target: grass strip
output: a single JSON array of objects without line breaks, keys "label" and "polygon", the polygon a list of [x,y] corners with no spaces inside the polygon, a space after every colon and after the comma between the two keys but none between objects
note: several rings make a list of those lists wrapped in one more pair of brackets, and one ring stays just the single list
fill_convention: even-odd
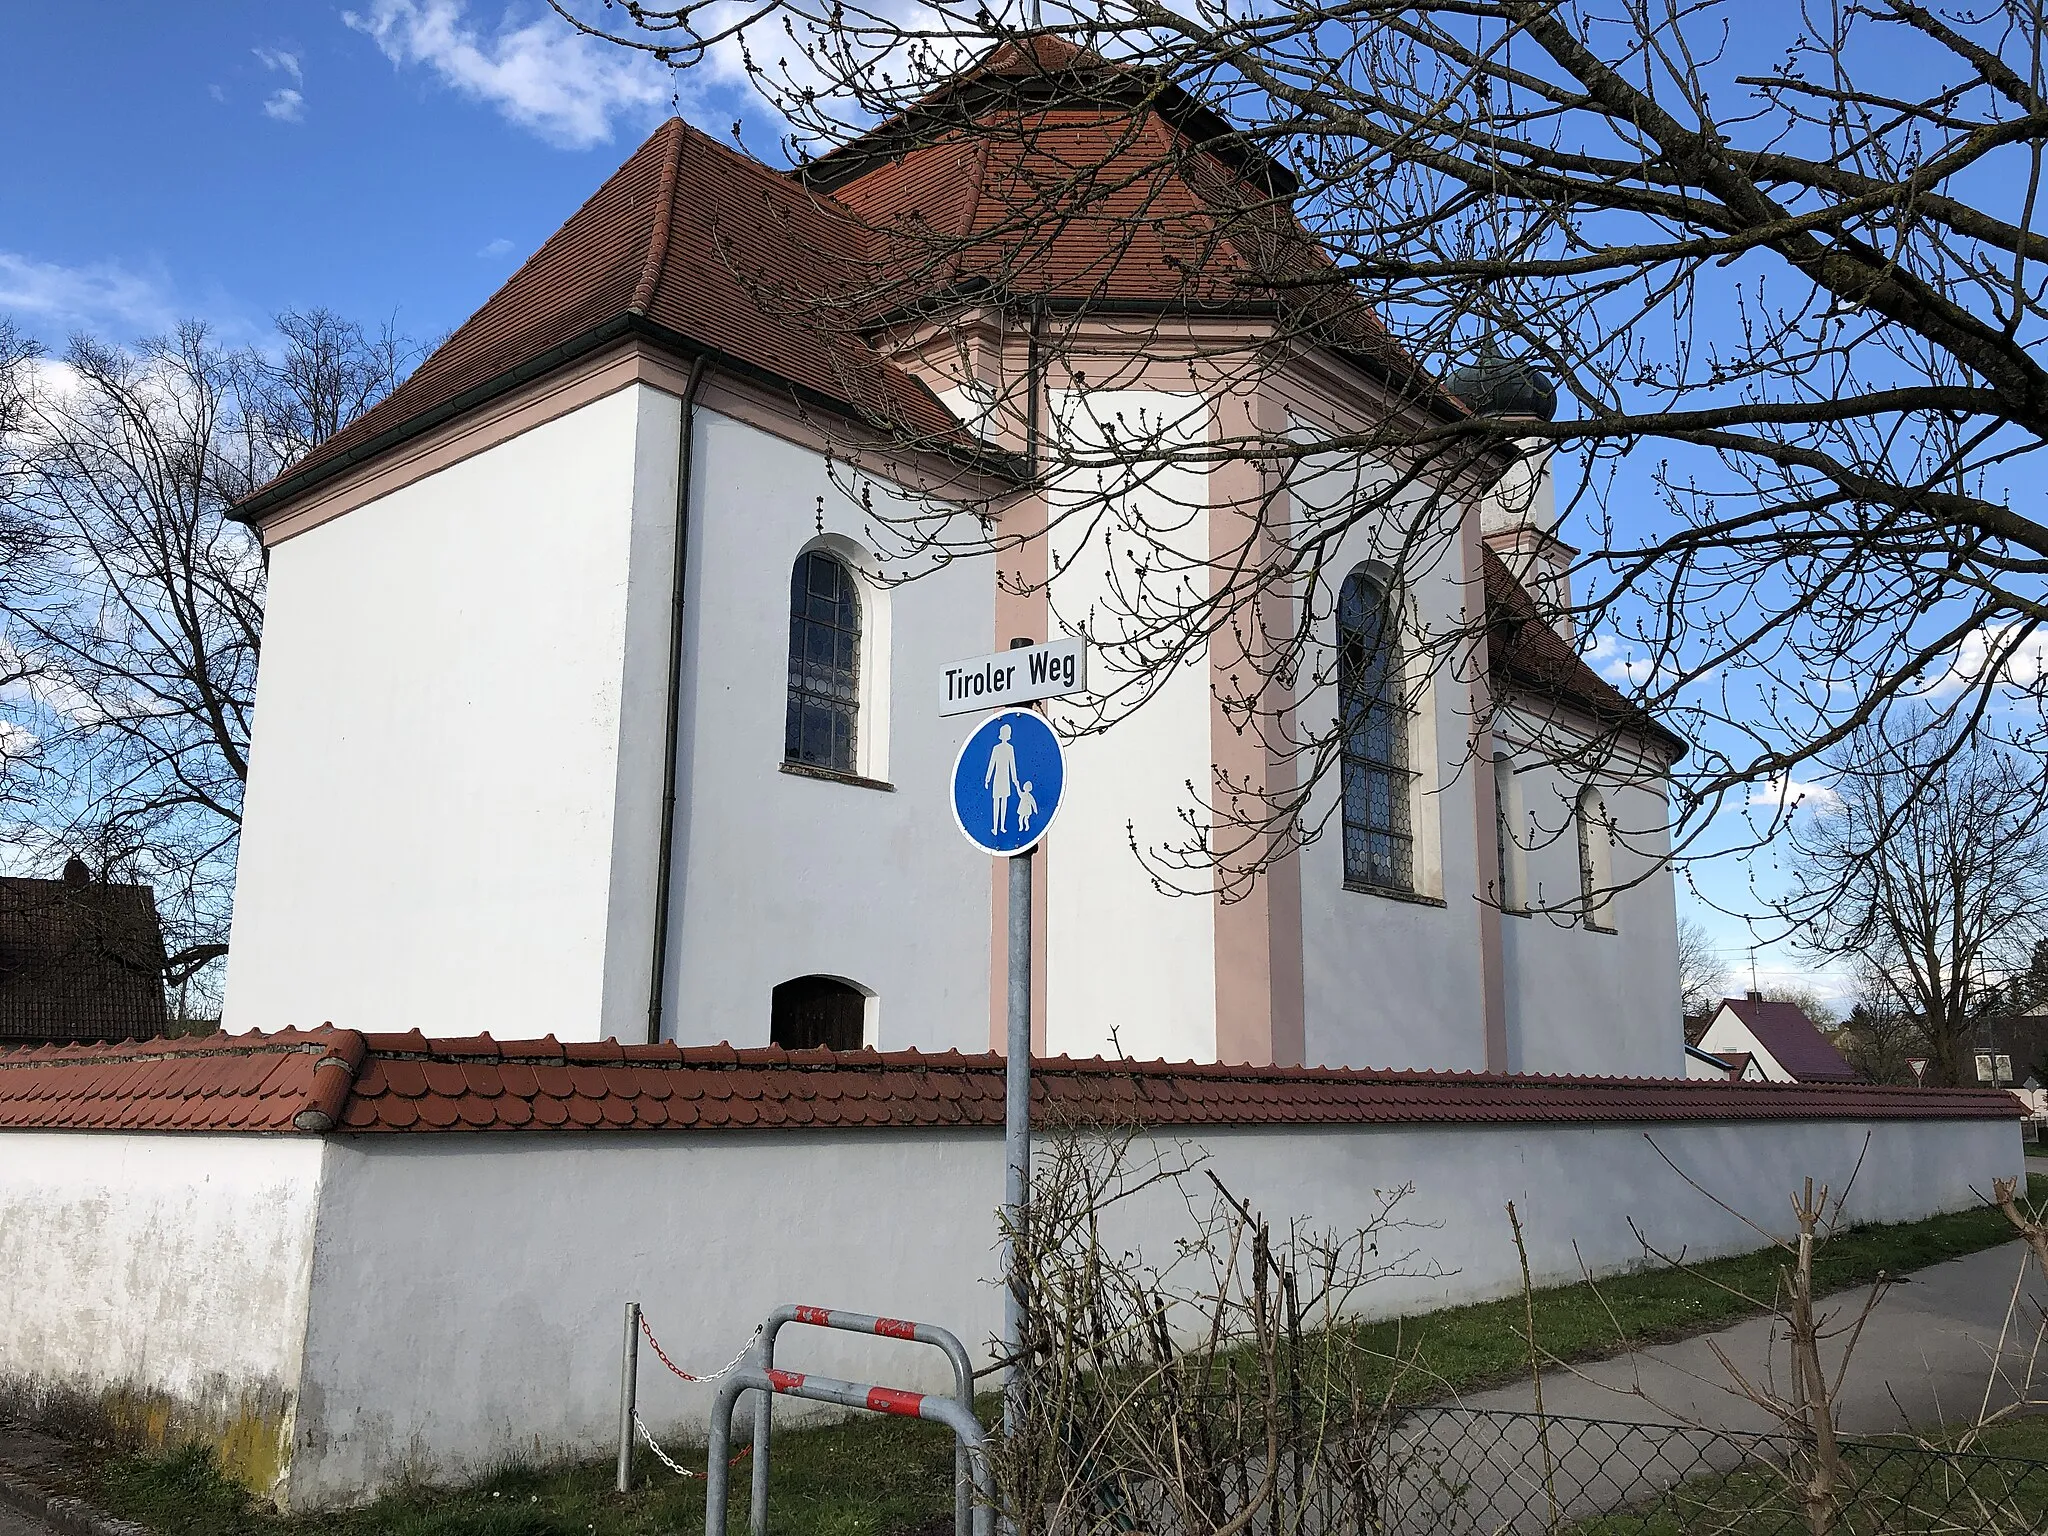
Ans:
[{"label": "grass strip", "polygon": [[[1614,1356],[1643,1345],[1670,1342],[1770,1311],[1785,1254],[1770,1248],[1690,1265],[1690,1272],[1661,1266],[1601,1279],[1595,1287],[1583,1283],[1535,1291],[1532,1298],[1537,1343],[1555,1362],[1576,1363]],[[1527,1378],[1524,1298],[1517,1296],[1362,1326],[1359,1341],[1387,1361],[1382,1387],[1401,1377],[1399,1396],[1419,1398],[1477,1390]],[[2013,1241],[2015,1233],[1999,1211],[1980,1208],[1907,1223],[1865,1226],[1839,1232],[1815,1253],[1815,1294],[1866,1287],[1883,1274],[1897,1275]],[[2048,1176],[2031,1175],[2030,1196],[2036,1203],[2048,1198]]]},{"label": "grass strip", "polygon": [[[643,1455],[633,1494],[615,1494],[611,1460],[546,1469],[512,1468],[460,1490],[405,1488],[359,1510],[278,1516],[221,1476],[207,1448],[187,1447],[159,1454],[114,1456],[93,1468],[82,1491],[103,1507],[167,1536],[654,1536],[703,1536],[703,1483],[675,1478]],[[897,1418],[865,1417],[833,1425],[777,1433],[770,1536],[950,1536],[952,1437],[941,1427]],[[1781,1254],[1771,1249],[1700,1263],[1690,1273],[1659,1268],[1602,1280],[1534,1292],[1533,1307],[1538,1345],[1561,1362],[1590,1360],[1720,1327],[1766,1311],[1776,1290]],[[1360,1341],[1386,1360],[1387,1377],[1440,1393],[1472,1391],[1526,1375],[1523,1299],[1519,1296],[1361,1327]],[[1839,1233],[1816,1255],[1816,1290],[1840,1291],[2000,1245],[2014,1236],[2000,1213],[1981,1208],[1905,1224],[1868,1226]],[[2002,1433],[2016,1443],[1979,1448],[2048,1455],[2048,1440],[2031,1428]],[[745,1531],[747,1471],[736,1467],[731,1536]],[[2048,1176],[2029,1180],[2034,1200],[2048,1199]]]}]

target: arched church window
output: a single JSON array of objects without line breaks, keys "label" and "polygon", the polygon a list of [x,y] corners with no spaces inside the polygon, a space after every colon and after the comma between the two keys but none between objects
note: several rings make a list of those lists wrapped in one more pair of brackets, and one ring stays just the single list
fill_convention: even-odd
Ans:
[{"label": "arched church window", "polygon": [[866,995],[856,986],[829,976],[813,975],[791,979],[776,986],[771,993],[771,1043],[793,1050],[821,1047],[837,1051],[860,1049],[864,1042]]},{"label": "arched church window", "polygon": [[1512,757],[1498,752],[1493,758],[1495,797],[1495,821],[1499,903],[1503,910],[1514,912],[1524,911],[1526,904],[1522,896],[1519,863],[1520,852],[1514,832],[1516,816],[1515,770]]},{"label": "arched church window", "polygon": [[853,573],[843,560],[828,551],[810,550],[799,556],[792,571],[785,761],[847,773],[855,772],[855,737],[859,700],[860,600]]},{"label": "arched church window", "polygon": [[1398,600],[1388,587],[1361,566],[1344,580],[1338,599],[1338,688],[1345,882],[1405,892],[1414,890],[1413,838],[1411,829],[1410,712],[1403,690]]},{"label": "arched church window", "polygon": [[1612,931],[1611,829],[1602,798],[1594,786],[1588,785],[1579,794],[1576,810],[1579,864],[1581,917],[1586,927]]}]

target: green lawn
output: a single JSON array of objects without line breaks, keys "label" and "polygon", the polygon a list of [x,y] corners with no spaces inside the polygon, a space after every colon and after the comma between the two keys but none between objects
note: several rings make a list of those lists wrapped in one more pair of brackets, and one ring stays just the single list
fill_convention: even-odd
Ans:
[{"label": "green lawn", "polygon": [[[658,1532],[702,1536],[703,1483],[678,1479],[644,1457],[633,1495],[616,1495],[611,1462],[543,1470],[513,1469],[463,1491],[408,1491],[351,1512],[285,1517],[259,1509],[217,1472],[205,1451],[185,1450],[162,1455],[116,1457],[93,1470],[79,1491],[110,1510],[170,1536],[632,1536]],[[778,1433],[770,1527],[775,1536],[944,1536],[951,1531],[951,1437],[945,1430],[913,1421],[866,1417],[837,1425]],[[1669,1340],[1768,1310],[1776,1280],[1778,1256],[1768,1251],[1701,1264],[1695,1274],[1653,1271],[1601,1281],[1598,1296],[1584,1284],[1537,1292],[1535,1310],[1538,1344],[1553,1360],[1584,1360],[1614,1354],[1624,1346]],[[1527,1369],[1522,1300],[1518,1297],[1361,1328],[1360,1339],[1385,1358],[1388,1383],[1402,1359],[1400,1396],[1472,1390],[1514,1378]],[[1995,1246],[2013,1236],[2000,1213],[1982,1209],[1905,1225],[1862,1228],[1836,1236],[1818,1255],[1819,1283],[1834,1291]],[[2048,1457],[2048,1424],[2001,1428],[1981,1450]],[[734,1469],[733,1533],[745,1530],[746,1467]],[[2048,1198],[2048,1177],[2033,1177],[2034,1199]]]},{"label": "green lawn", "polygon": [[[1538,1345],[1552,1360],[1574,1362],[1615,1355],[1627,1346],[1669,1341],[1770,1310],[1782,1257],[1775,1249],[1698,1264],[1693,1274],[1662,1268],[1600,1280],[1596,1289],[1583,1283],[1535,1292],[1534,1309]],[[1387,1357],[1390,1378],[1396,1357],[1413,1363],[1403,1371],[1402,1397],[1475,1390],[1526,1375],[1527,1361],[1523,1299],[1519,1296],[1366,1327],[1360,1333],[1367,1345]],[[1819,1249],[1815,1261],[1816,1292],[1867,1286],[1882,1273],[1901,1273],[1997,1246],[2015,1236],[2001,1212],[1978,1209],[1906,1224],[1872,1226],[1841,1232]],[[2030,1175],[2031,1199],[2048,1200],[2048,1175]]]},{"label": "green lawn", "polygon": [[[1840,1536],[1910,1533],[1914,1536],[2028,1536],[2048,1528],[2048,1416],[2009,1420],[1968,1439],[1968,1451],[1948,1457],[1927,1454],[1896,1440],[1860,1442],[1850,1448],[1844,1462],[1854,1495],[1834,1527]],[[1688,1480],[1642,1507],[1572,1525],[1571,1536],[1807,1536],[1808,1522],[1783,1473],[1767,1468],[1750,1468]]]}]

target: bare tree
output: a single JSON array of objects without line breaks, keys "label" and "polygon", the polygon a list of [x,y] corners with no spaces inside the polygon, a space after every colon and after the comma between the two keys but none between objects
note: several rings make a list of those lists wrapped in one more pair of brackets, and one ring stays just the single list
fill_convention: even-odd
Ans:
[{"label": "bare tree", "polygon": [[1862,967],[1856,994],[1840,1032],[1840,1046],[1846,1059],[1868,1082],[1908,1086],[1919,1081],[1911,1068],[1912,1059],[1928,1055],[1925,1033],[1919,1022],[1908,1013],[1882,971],[1867,965]]},{"label": "bare tree", "polygon": [[1933,1082],[1951,1086],[1966,1082],[1973,1026],[2008,974],[2026,967],[2048,897],[2048,826],[2040,764],[1982,740],[1954,740],[1952,730],[1908,718],[1889,730],[1872,725],[1856,736],[1837,760],[1834,787],[1840,802],[1794,832],[1797,866],[1785,913],[1805,924],[1806,942],[1821,953],[1855,957],[1925,1032]]},{"label": "bare tree", "polygon": [[[1005,373],[984,400],[986,436],[1029,449],[1036,483],[1063,488],[1043,528],[1003,524],[1004,572],[1020,586],[1051,579],[1015,541],[1045,540],[1052,569],[1082,551],[1132,572],[1092,619],[1114,638],[1134,698],[1210,644],[1230,651],[1224,704],[1289,772],[1204,786],[1214,824],[1255,845],[1262,830],[1297,827],[1338,752],[1296,703],[1316,677],[1320,579],[1344,532],[1368,526],[1397,573],[1435,568],[1476,483],[1515,484],[1514,464],[1550,461],[1584,555],[1548,596],[1580,637],[1630,650],[1633,701],[1668,711],[1693,744],[1675,809],[1690,848],[1724,803],[1833,751],[1902,702],[2038,744],[2048,539],[2036,472],[2048,428],[2041,164],[2048,133],[2043,10],[2026,0],[1950,12],[1909,0],[1764,9],[1731,1],[1611,7],[1547,0],[1286,0],[1255,7],[1148,0],[1031,7],[1034,24],[958,0],[903,8],[787,0],[736,8],[698,0],[554,1],[574,23],[686,69],[716,52],[741,64],[787,125],[795,174],[870,239],[833,296],[793,296],[760,273],[763,295],[939,378],[977,325],[1029,340],[1030,383]],[[1114,387],[1106,325],[1220,403],[1214,431],[1133,420],[1029,437],[1044,385]],[[1197,582],[1170,520],[1123,517],[1133,485],[1159,486],[1165,465],[1258,468],[1241,543],[1205,552]],[[1346,357],[1383,391],[1382,415],[1348,425],[1227,408],[1308,348]],[[1006,172],[965,219],[925,193],[861,197],[857,172],[879,158],[968,138]],[[1559,410],[1494,408],[1523,359],[1556,383]],[[1334,455],[1378,467],[1324,498],[1303,491]],[[934,517],[904,526],[906,552],[951,553]],[[1226,831],[1182,850],[1191,865],[1231,862]],[[1091,111],[1129,124],[1088,142],[1074,128]],[[1436,381],[1460,367],[1466,409],[1445,406]],[[1079,230],[1093,243],[1080,266],[1051,259]],[[1205,317],[1240,322],[1229,340],[1202,330]]]},{"label": "bare tree", "polygon": [[169,980],[182,984],[224,953],[263,612],[265,561],[253,534],[227,517],[233,502],[396,385],[415,353],[409,341],[316,312],[280,316],[275,349],[225,346],[197,323],[128,348],[81,336],[72,342],[58,371],[28,376],[15,398],[0,516],[25,532],[24,555],[4,570],[6,653],[23,680],[0,697],[9,740],[33,747],[12,764],[24,801],[11,831],[32,857],[49,863],[79,853],[98,871],[154,883],[171,932]]},{"label": "bare tree", "polygon": [[1726,967],[1705,928],[1694,919],[1680,919],[1678,927],[1678,972],[1682,1016],[1688,1020],[1701,1020],[1711,1013],[1722,994],[1726,978]]}]

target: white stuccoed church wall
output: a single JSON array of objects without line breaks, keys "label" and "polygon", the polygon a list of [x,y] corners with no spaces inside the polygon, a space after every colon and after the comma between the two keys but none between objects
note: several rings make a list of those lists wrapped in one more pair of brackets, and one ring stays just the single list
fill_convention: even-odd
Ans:
[{"label": "white stuccoed church wall", "polygon": [[[1195,645],[1181,666],[1109,731],[1071,741],[1063,803],[1039,866],[1045,887],[1046,1048],[1051,1054],[1212,1061],[1217,1051],[1215,903],[1205,895],[1173,896],[1158,890],[1131,844],[1149,858],[1189,840],[1187,816],[1206,816],[1187,786],[1209,792],[1214,708],[1206,646]],[[1134,557],[1156,572],[1164,565],[1155,546],[1165,546],[1191,562],[1210,559],[1209,475],[1199,468],[1166,461],[1118,500],[1117,516],[1144,530],[1142,539],[1120,529],[1105,535],[1092,472],[1077,471],[1049,492],[1053,517],[1069,516],[1050,535],[1052,629],[1083,625],[1091,636],[1090,694],[1104,696],[1130,683],[1133,660],[1116,643],[1158,616],[1129,617]],[[1139,389],[1051,390],[1053,428],[1084,449],[1106,443],[1106,424],[1142,422],[1167,442],[1200,443],[1210,433],[1210,406],[1201,396]],[[1184,569],[1167,571],[1152,599],[1167,608],[1186,604],[1166,591],[1189,578]],[[1125,591],[1112,592],[1112,566]]]},{"label": "white stuccoed church wall", "polygon": [[[916,1318],[954,1328],[983,1361],[1000,1317],[993,1210],[1001,1184],[996,1131],[780,1130],[691,1134],[431,1134],[314,1138],[5,1132],[0,1148],[0,1382],[50,1378],[87,1395],[273,1405],[269,1417],[226,1414],[247,1440],[289,1433],[293,1459],[278,1492],[296,1507],[355,1502],[407,1476],[459,1481],[514,1458],[602,1457],[615,1442],[621,1308],[635,1298],[679,1365],[702,1372],[726,1363],[772,1304],[795,1301]],[[1401,1210],[1417,1227],[1382,1238],[1381,1251],[1446,1273],[1378,1282],[1363,1300],[1371,1314],[1397,1315],[1511,1292],[1518,1280],[1503,1204],[1515,1200],[1542,1285],[1640,1262],[1631,1216],[1650,1240],[1702,1256],[1754,1247],[1754,1235],[1665,1164],[1635,1126],[1212,1128],[1157,1144],[1198,1156],[1270,1218],[1346,1230],[1374,1215],[1377,1190],[1416,1182]],[[1870,1142],[1848,1209],[1853,1220],[1903,1220],[1962,1206],[2023,1163],[2013,1122],[1753,1122],[1650,1127],[1658,1149],[1716,1195],[1771,1230],[1784,1226],[1787,1194],[1806,1175],[1840,1189]],[[948,1385],[940,1358],[908,1345],[792,1328],[780,1361],[793,1368],[935,1391]],[[1164,1186],[1115,1209],[1105,1240],[1162,1262],[1191,1227],[1182,1195]],[[700,1439],[709,1390],[677,1382],[643,1352],[643,1413],[659,1434]]]},{"label": "white stuccoed church wall", "polygon": [[[1446,665],[1431,679],[1411,722],[1410,765],[1419,775],[1410,806],[1418,896],[1414,901],[1345,886],[1340,771],[1327,771],[1313,790],[1305,822],[1322,830],[1301,852],[1306,1062],[1316,1065],[1477,1071],[1486,1068],[1478,903],[1474,902],[1476,849],[1466,733],[1470,710],[1465,686]],[[1408,591],[1407,637],[1413,661],[1417,633],[1438,639],[1458,624],[1466,593],[1458,572],[1455,548],[1417,542],[1438,552],[1434,560],[1411,554],[1418,572]],[[1290,494],[1306,512],[1325,518],[1352,504],[1386,472],[1354,455],[1322,454],[1309,459],[1290,482]],[[1326,564],[1314,602],[1332,639],[1338,588],[1359,563],[1387,563],[1402,547],[1403,530],[1361,524],[1348,528]],[[1302,735],[1332,731],[1337,707],[1334,646],[1317,643],[1304,658],[1301,676],[1322,680],[1299,701]],[[1410,497],[1410,510],[1420,517],[1420,497]]]},{"label": "white stuccoed church wall", "polygon": [[223,1013],[231,1031],[329,1022],[359,1030],[646,1039],[680,412],[675,396],[634,384],[281,543],[271,553],[268,609]]},{"label": "white stuccoed church wall", "polygon": [[[978,718],[939,716],[939,681],[945,664],[994,649],[994,578],[988,558],[963,559],[936,573],[888,589],[869,580],[885,517],[929,510],[873,485],[873,518],[836,483],[823,453],[700,407],[693,470],[669,954],[662,1037],[688,1044],[768,1045],[772,987],[808,973],[835,976],[874,994],[869,1043],[884,1049],[986,1050],[989,1012],[989,864],[953,827],[949,780],[958,749]],[[861,567],[864,656],[857,749],[862,774],[890,789],[784,773],[791,569],[800,553],[818,541],[820,516],[831,549]]]},{"label": "white stuccoed church wall", "polygon": [[1502,919],[1510,1071],[1671,1078],[1685,1075],[1684,1037],[1677,981],[1675,893],[1667,854],[1670,808],[1662,795],[1644,785],[1601,784],[1608,815],[1623,833],[1611,850],[1614,889],[1607,914],[1613,932],[1592,931],[1571,921],[1579,880],[1577,836],[1569,818],[1579,787],[1554,766],[1539,762],[1517,775],[1525,817],[1536,816],[1543,830],[1521,856],[1532,901],[1566,909]]}]

